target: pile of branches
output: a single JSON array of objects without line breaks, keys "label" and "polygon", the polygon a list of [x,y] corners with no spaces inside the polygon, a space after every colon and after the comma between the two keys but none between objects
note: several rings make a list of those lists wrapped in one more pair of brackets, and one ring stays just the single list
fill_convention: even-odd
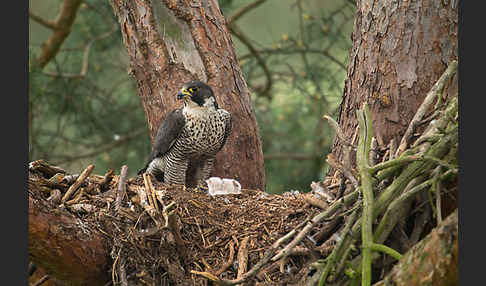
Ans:
[{"label": "pile of branches", "polygon": [[[312,247],[296,247],[290,252],[291,258],[282,264],[270,260],[279,246],[306,222],[328,206],[327,202],[316,198],[310,194],[292,193],[273,195],[257,190],[243,189],[241,194],[210,196],[202,189],[160,183],[147,174],[128,179],[126,166],[122,167],[119,177],[111,170],[102,176],[91,173],[95,166],[89,165],[80,175],[69,175],[65,171],[42,160],[29,163],[29,193],[31,218],[30,223],[30,256],[34,263],[45,268],[62,267],[67,259],[54,258],[46,253],[46,248],[64,248],[40,239],[66,240],[74,249],[73,238],[81,241],[83,250],[68,250],[76,253],[86,251],[101,252],[110,257],[103,269],[81,269],[85,272],[98,271],[105,273],[113,285],[207,285],[209,279],[231,285],[251,281],[264,285],[299,284],[300,276],[294,275],[311,261],[329,253],[329,243],[323,244],[331,235],[336,224],[323,223],[315,226]],[[41,213],[51,213],[49,224],[56,225],[56,230],[49,229],[43,232],[63,233],[55,237],[51,235],[39,235]],[[74,273],[61,278],[59,273],[54,273],[52,277],[74,284],[71,280],[76,270],[64,269],[57,272]],[[52,217],[61,214],[74,222],[69,226]],[[86,242],[97,240],[97,234],[103,237],[102,245]],[[91,255],[91,260],[99,260],[102,255]],[[72,232],[75,227],[82,229],[81,234]],[[60,261],[62,265],[54,265],[49,259]],[[77,264],[70,259],[69,264]],[[61,232],[60,227],[67,231]]]},{"label": "pile of branches", "polygon": [[[242,194],[211,197],[202,189],[158,183],[148,175],[127,179],[127,166],[122,167],[119,177],[111,170],[103,176],[90,174],[95,166],[89,165],[80,175],[68,175],[64,170],[40,160],[29,164],[30,258],[57,278],[77,285],[67,273],[76,273],[73,269],[55,272],[53,263],[46,261],[63,253],[52,254],[45,247],[46,240],[52,239],[52,221],[47,228],[51,233],[44,236],[38,217],[50,212],[50,219],[65,216],[76,222],[67,227],[57,226],[56,232],[68,236],[71,248],[76,249],[75,240],[83,241],[81,248],[90,245],[91,269],[83,269],[84,273],[99,271],[101,276],[89,276],[113,285],[208,285],[209,280],[216,285],[350,285],[378,283],[384,285],[406,281],[407,285],[421,285],[425,282],[444,286],[443,281],[457,281],[457,205],[453,202],[457,195],[458,96],[442,99],[444,85],[456,71],[457,63],[453,62],[429,92],[400,142],[392,142],[387,146],[377,146],[368,107],[364,105],[357,113],[359,124],[357,131],[358,145],[347,140],[332,119],[327,118],[335,128],[337,136],[346,147],[343,162],[328,155],[328,163],[338,170],[337,175],[312,185],[312,191],[306,194],[294,193],[272,195],[256,190],[242,190]],[[95,236],[103,236],[101,245],[96,243]],[[351,161],[355,155],[357,168],[353,168]],[[452,201],[453,209],[449,210],[444,206]],[[422,255],[427,255],[428,262],[424,263]],[[103,255],[112,258],[103,261]],[[420,126],[424,131],[416,134]]]}]

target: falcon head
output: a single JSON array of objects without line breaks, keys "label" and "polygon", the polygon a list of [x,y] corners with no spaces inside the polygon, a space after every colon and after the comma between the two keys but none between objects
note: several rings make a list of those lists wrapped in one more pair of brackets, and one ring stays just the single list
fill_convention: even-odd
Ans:
[{"label": "falcon head", "polygon": [[190,81],[192,82],[185,83],[180,90],[177,95],[177,99],[184,99],[184,105],[186,106],[213,107],[218,110],[217,102],[211,87],[200,81]]}]

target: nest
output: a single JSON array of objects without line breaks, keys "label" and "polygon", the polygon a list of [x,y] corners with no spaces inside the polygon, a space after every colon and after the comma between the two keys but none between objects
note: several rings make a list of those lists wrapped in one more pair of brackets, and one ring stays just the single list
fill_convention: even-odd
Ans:
[{"label": "nest", "polygon": [[[336,171],[333,177],[328,177],[325,181],[311,184],[313,192],[306,194],[272,195],[256,190],[242,190],[242,194],[211,197],[202,190],[156,183],[147,175],[126,180],[126,166],[122,167],[120,176],[115,176],[111,170],[103,176],[91,175],[94,165],[89,165],[80,175],[67,175],[64,170],[41,161],[32,162],[29,166],[29,193],[40,202],[47,202],[81,218],[82,230],[94,228],[106,235],[113,262],[110,270],[112,285],[207,285],[212,281],[217,285],[315,285],[318,281],[340,285],[356,284],[361,280],[367,283],[383,279],[401,256],[426,236],[435,225],[441,225],[442,217],[457,208],[458,98],[453,96],[444,102],[437,101],[433,114],[425,116],[457,67],[457,62],[450,66],[427,95],[399,143],[393,140],[386,146],[381,146],[374,140],[370,113],[367,106],[358,111],[359,126],[356,130],[354,138],[359,138],[357,147],[346,138],[336,122],[328,118],[345,147],[342,162],[330,154],[326,160]],[[372,251],[380,251],[388,255],[372,268]],[[418,138],[413,140],[417,125],[425,128]],[[379,270],[380,276],[372,277],[372,270]],[[357,170],[351,161],[355,156],[357,161]]]},{"label": "nest", "polygon": [[[212,276],[222,280],[238,279],[261,261],[268,249],[280,238],[301,226],[321,210],[317,207],[312,206],[306,194],[271,195],[258,190],[243,189],[241,194],[210,196],[204,190],[160,183],[148,176],[132,178],[122,182],[125,178],[113,174],[111,170],[104,176],[89,175],[92,165],[79,175],[68,175],[62,170],[41,161],[35,161],[30,164],[29,180],[31,193],[34,185],[39,186],[42,198],[51,203],[63,206],[66,211],[74,213],[90,228],[95,228],[107,236],[113,262],[111,272],[113,285],[206,285]],[[248,282],[265,285],[298,284],[305,272],[298,271],[320,256],[318,250],[297,248],[284,264],[277,262],[266,263]],[[66,196],[79,179],[83,179],[76,190]],[[317,238],[322,241],[329,238],[321,235]],[[149,189],[147,197],[143,198],[143,192]],[[317,235],[322,224],[314,230]],[[122,198],[116,197],[124,193]]]}]

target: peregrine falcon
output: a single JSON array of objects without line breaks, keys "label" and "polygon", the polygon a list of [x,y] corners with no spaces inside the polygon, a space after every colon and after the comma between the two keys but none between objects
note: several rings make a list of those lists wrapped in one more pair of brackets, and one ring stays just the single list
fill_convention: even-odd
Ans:
[{"label": "peregrine falcon", "polygon": [[183,85],[177,95],[177,99],[183,99],[184,104],[182,108],[176,109],[169,113],[160,126],[156,135],[150,156],[144,168],[138,171],[138,175],[144,172],[153,174],[160,181],[171,184],[186,184],[186,175],[189,165],[193,167],[195,172],[193,175],[198,185],[203,185],[210,175],[216,154],[220,151],[226,142],[232,128],[231,115],[228,111],[218,107],[213,91],[209,86],[200,81],[192,81]]}]

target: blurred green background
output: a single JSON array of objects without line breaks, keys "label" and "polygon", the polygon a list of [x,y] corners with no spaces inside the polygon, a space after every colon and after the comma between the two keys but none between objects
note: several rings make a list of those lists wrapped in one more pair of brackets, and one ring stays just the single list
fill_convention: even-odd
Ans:
[{"label": "blurred green background", "polygon": [[[326,115],[336,118],[344,87],[355,8],[353,1],[333,0],[268,0],[250,10],[232,24],[233,40],[244,75],[250,90],[263,144],[267,192],[280,193],[291,190],[308,191],[312,181],[323,180],[327,170],[325,159],[333,143],[334,131],[321,116]],[[151,148],[147,124],[134,79],[128,75],[129,59],[124,46],[117,20],[108,1],[85,0],[79,7],[72,30],[54,59],[42,70],[30,63],[29,84],[29,161],[42,159],[62,167],[71,173],[79,173],[89,164],[95,164],[95,173],[104,175],[111,167],[118,175],[121,166],[126,163],[131,177],[142,167]],[[52,31],[30,18],[29,62],[38,57],[42,45]],[[44,19],[55,19],[63,2],[59,0],[30,1],[30,12]],[[254,1],[232,0],[219,0],[220,7],[227,18]],[[72,76],[79,74],[85,61],[89,68],[84,76]],[[271,89],[265,93],[265,88],[270,81]],[[249,44],[257,54],[250,52]],[[91,43],[89,51],[86,46]]]}]

